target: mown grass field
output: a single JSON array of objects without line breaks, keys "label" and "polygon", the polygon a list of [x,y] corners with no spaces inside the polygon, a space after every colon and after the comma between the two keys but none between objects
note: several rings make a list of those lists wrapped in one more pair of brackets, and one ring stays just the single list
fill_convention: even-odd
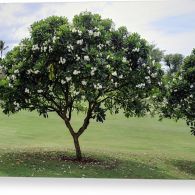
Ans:
[{"label": "mown grass field", "polygon": [[[0,176],[11,176],[72,177],[107,178],[146,178],[161,179],[165,178],[174,179],[195,179],[195,137],[191,136],[189,127],[187,127],[184,121],[174,122],[176,121],[166,119],[161,122],[156,118],[144,117],[146,118],[133,118],[127,119],[121,114],[113,116],[109,115],[103,124],[92,121],[89,127],[81,137],[80,142],[83,154],[88,160],[85,162],[77,162],[67,159],[67,157],[74,157],[74,149],[72,139],[64,125],[63,121],[55,114],[50,114],[48,119],[40,118],[37,113],[23,112],[8,117],[0,112]],[[82,121],[83,116],[74,114],[73,118],[73,122],[75,129],[79,127]]]}]

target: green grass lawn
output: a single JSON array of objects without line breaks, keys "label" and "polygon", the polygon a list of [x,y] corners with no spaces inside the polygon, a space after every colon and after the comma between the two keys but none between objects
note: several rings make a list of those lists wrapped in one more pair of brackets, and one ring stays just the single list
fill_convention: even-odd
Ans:
[{"label": "green grass lawn", "polygon": [[[62,120],[55,114],[50,114],[48,120],[38,116],[37,112],[21,112],[9,117],[0,112],[0,176],[42,176],[65,177],[124,178],[168,178],[173,179],[177,178],[188,179],[195,179],[195,137],[190,135],[190,130],[183,121],[176,122],[172,120],[164,120],[160,123],[157,118],[152,118],[148,117],[142,118],[133,118],[127,119],[122,115],[109,116],[103,124],[92,121],[89,127],[81,137],[80,142],[84,156],[88,159],[86,162],[76,162],[71,160],[74,155],[74,149],[72,139]],[[73,119],[74,128],[78,128],[81,124],[83,116],[74,114]]]}]

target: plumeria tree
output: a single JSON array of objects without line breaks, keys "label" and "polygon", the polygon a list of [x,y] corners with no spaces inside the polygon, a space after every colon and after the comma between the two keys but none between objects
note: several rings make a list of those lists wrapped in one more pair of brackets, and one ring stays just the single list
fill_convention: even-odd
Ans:
[{"label": "plumeria tree", "polygon": [[[103,122],[106,118],[106,112],[109,111],[114,115],[120,111],[127,117],[134,116],[144,116],[145,114],[153,111],[152,98],[160,89],[162,84],[161,79],[163,73],[159,64],[154,61],[150,56],[150,45],[136,33],[129,33],[125,27],[115,28],[113,22],[109,19],[102,19],[100,15],[94,14],[87,12],[83,12],[73,18],[71,23],[64,17],[53,16],[39,21],[32,24],[30,32],[30,38],[23,39],[20,44],[13,49],[8,53],[3,61],[3,65],[6,72],[6,76],[1,82],[2,106],[5,114],[15,113],[23,109],[31,111],[36,110],[46,118],[49,112],[56,112],[63,121],[73,138],[76,152],[76,156],[79,161],[82,157],[79,142],[79,138],[87,128],[92,118],[99,122]],[[85,113],[82,126],[78,129],[73,128],[71,120],[73,111],[81,112]]]},{"label": "plumeria tree", "polygon": [[195,134],[195,49],[193,49],[192,53],[184,59],[184,61],[180,68],[173,76],[173,78],[169,79],[170,78],[165,78],[166,85],[165,86],[166,88],[161,95],[157,101],[162,102],[161,107],[161,117],[174,118],[177,120],[182,118],[186,120],[187,124],[191,127],[191,131],[194,136]]}]

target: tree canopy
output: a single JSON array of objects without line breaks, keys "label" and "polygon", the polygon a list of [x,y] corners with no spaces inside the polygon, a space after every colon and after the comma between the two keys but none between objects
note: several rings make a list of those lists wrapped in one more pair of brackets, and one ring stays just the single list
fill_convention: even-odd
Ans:
[{"label": "tree canopy", "polygon": [[[64,120],[65,124],[73,137],[77,154],[77,158],[81,160],[81,154],[78,139],[87,127],[92,118],[102,122],[106,119],[106,110],[116,115],[120,110],[126,117],[133,116],[142,116],[147,113],[153,111],[153,99],[162,87],[161,79],[163,74],[160,64],[155,62],[150,53],[150,44],[136,33],[129,33],[126,27],[115,28],[114,23],[109,19],[102,19],[100,15],[88,12],[84,12],[74,17],[71,23],[64,17],[52,16],[34,23],[31,25],[30,34],[30,38],[24,38],[19,45],[8,52],[2,63],[6,75],[0,82],[1,103],[4,113],[8,114],[17,112],[23,109],[31,111],[37,110],[40,115],[47,117],[49,112],[55,112]],[[82,125],[78,130],[74,130],[71,123],[71,119],[73,110],[86,113]]]},{"label": "tree canopy", "polygon": [[169,79],[166,86],[166,90],[161,95],[161,102],[163,102],[162,109],[162,117],[174,118],[177,120],[182,118],[186,120],[187,124],[191,126],[191,131],[195,136],[195,76],[194,78],[195,72],[195,49],[193,49],[192,53],[184,59],[184,63],[181,66],[179,70],[174,75],[173,79]]}]

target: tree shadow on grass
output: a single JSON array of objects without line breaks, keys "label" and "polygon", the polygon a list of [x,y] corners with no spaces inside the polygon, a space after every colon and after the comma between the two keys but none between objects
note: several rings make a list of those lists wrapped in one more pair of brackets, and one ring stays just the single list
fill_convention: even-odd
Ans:
[{"label": "tree shadow on grass", "polygon": [[195,161],[181,160],[174,160],[170,162],[173,164],[171,165],[173,165],[178,169],[183,172],[185,172],[185,173],[190,175],[194,177],[195,177]]},{"label": "tree shadow on grass", "polygon": [[101,156],[87,157],[81,162],[73,160],[73,155],[67,153],[56,151],[46,151],[41,152],[13,152],[0,154],[0,176],[4,176],[43,177],[68,177],[79,178],[83,177],[90,178],[116,178],[149,179],[157,179],[174,178],[163,170],[157,167],[152,166],[132,160],[122,160],[118,158],[110,157],[105,155]]}]

